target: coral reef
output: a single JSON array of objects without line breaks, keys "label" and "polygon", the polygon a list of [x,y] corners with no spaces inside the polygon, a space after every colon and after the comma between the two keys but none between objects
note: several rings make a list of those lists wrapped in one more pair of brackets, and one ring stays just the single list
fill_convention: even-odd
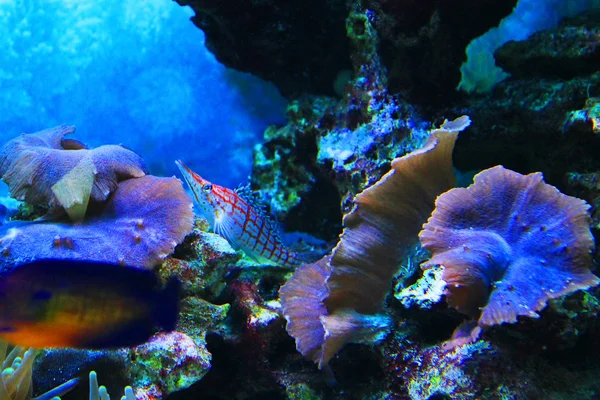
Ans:
[{"label": "coral reef", "polygon": [[[469,114],[474,120],[474,126],[459,136],[454,157],[465,178],[480,169],[503,163],[521,172],[542,171],[548,182],[562,186],[565,172],[571,170],[569,188],[594,204],[597,143],[594,138],[595,104],[589,97],[596,97],[598,74],[561,78],[517,77],[500,83],[494,92],[484,97],[461,97],[448,92],[458,83],[460,58],[472,32],[481,33],[511,11],[514,1],[491,3],[377,2],[352,2],[345,22],[353,74],[339,77],[341,99],[309,96],[293,100],[288,109],[288,126],[270,128],[265,134],[266,143],[257,147],[252,182],[270,202],[271,209],[287,229],[307,231],[331,241],[337,234],[335,227],[341,212],[350,212],[354,197],[388,172],[390,160],[422,146],[428,131],[419,114],[438,122],[442,116]],[[229,331],[207,337],[208,348],[213,354],[213,369],[189,393],[207,394],[218,398],[264,396],[275,398],[390,398],[411,399],[459,398],[594,398],[599,389],[593,376],[598,366],[589,349],[597,345],[597,290],[581,291],[548,302],[547,308],[537,311],[542,318],[520,320],[518,324],[491,327],[483,340],[449,350],[440,345],[465,317],[443,302],[443,267],[416,272],[423,253],[412,245],[397,277],[387,279],[387,289],[377,301],[391,319],[368,320],[393,325],[392,334],[372,348],[348,344],[329,361],[339,384],[328,388],[326,376],[316,374],[316,369],[293,353],[293,343],[285,342],[276,331],[282,319],[273,317],[277,304],[265,300],[265,282],[272,272],[264,270],[248,281],[249,273],[235,269],[226,277],[231,303]],[[288,318],[288,329],[296,341],[296,346],[307,358],[323,365],[330,348],[323,348],[323,338],[356,331],[357,314],[343,310],[344,326],[321,317],[328,313],[329,279],[335,267],[328,258],[302,266],[280,292],[284,314],[295,314],[298,319]],[[564,122],[571,111],[580,120],[572,124]],[[381,299],[396,284],[396,298]],[[398,240],[380,256],[393,256]],[[268,321],[261,329],[252,329],[251,321]],[[342,296],[364,304],[361,296]],[[281,281],[272,277],[268,292]],[[375,292],[366,280],[364,292]],[[422,109],[412,106],[421,98]],[[486,12],[470,12],[482,6]],[[433,199],[425,218],[434,208]],[[461,24],[462,17],[474,23]]]},{"label": "coral reef", "polygon": [[[287,125],[270,127],[255,150],[252,182],[286,230],[307,232],[333,243],[345,224],[340,242],[330,255],[299,267],[295,273],[283,268],[258,267],[197,219],[193,229],[190,203],[175,179],[146,177],[123,180],[104,203],[91,205],[82,222],[12,221],[0,225],[2,268],[28,254],[73,257],[79,244],[98,256],[130,263],[125,253],[144,261],[138,266],[155,267],[163,281],[176,274],[182,281],[181,309],[176,331],[158,335],[141,347],[108,352],[43,351],[33,381],[48,389],[58,374],[67,378],[95,368],[113,393],[131,383],[138,398],[406,399],[597,398],[600,391],[597,355],[600,307],[599,287],[571,292],[599,281],[591,272],[593,245],[584,203],[565,196],[541,181],[539,173],[523,177],[499,168],[478,175],[474,186],[444,193],[422,237],[424,246],[435,251],[423,270],[418,266],[428,255],[418,244],[418,231],[434,209],[436,196],[455,186],[452,157],[464,182],[481,169],[500,164],[524,173],[542,171],[547,182],[592,204],[592,233],[599,238],[598,181],[600,138],[597,133],[599,76],[590,66],[596,51],[596,18],[567,20],[556,30],[538,33],[528,41],[508,44],[496,53],[498,61],[514,75],[481,97],[454,93],[466,44],[509,13],[517,0],[443,2],[427,0],[280,3],[264,0],[222,4],[208,0],[177,0],[194,8],[193,22],[206,31],[208,47],[226,64],[272,79],[290,98]],[[186,152],[206,139],[199,135],[176,136],[198,128],[193,112],[199,108],[192,84],[169,66],[152,65],[139,73],[123,106],[136,118],[169,109],[159,124],[139,123],[151,135],[175,133],[172,144]],[[231,159],[223,139],[248,152],[248,140],[223,134],[212,141],[222,159]],[[162,77],[170,80],[159,103],[139,101],[149,96],[142,88]],[[482,339],[448,348],[442,344],[459,324],[455,339],[487,327]],[[445,117],[468,114],[474,123],[454,141],[467,119],[444,124],[441,133],[429,130]],[[468,252],[469,272],[479,273],[474,279],[464,271],[441,255]],[[24,204],[16,218],[31,220],[47,211],[38,204]],[[504,186],[480,184],[495,174],[504,176]],[[162,170],[168,156],[146,161]],[[238,168],[233,164],[221,174],[239,177]],[[213,154],[196,160],[195,168],[214,160]],[[60,147],[77,149],[78,143],[64,140]],[[37,240],[21,244],[31,231]],[[152,181],[160,191],[145,190]]]},{"label": "coral reef", "polygon": [[289,124],[281,128],[269,130],[265,136],[268,141],[255,149],[255,160],[257,167],[252,174],[252,185],[269,195],[272,209],[288,230],[300,230],[330,240],[339,235],[340,205],[343,213],[350,210],[354,196],[376,181],[389,170],[389,160],[407,153],[423,145],[428,133],[427,124],[421,121],[414,108],[397,95],[388,92],[386,74],[377,51],[378,38],[372,20],[376,17],[370,12],[357,7],[350,12],[346,22],[346,33],[353,49],[352,55],[353,79],[347,83],[344,97],[338,101],[328,98],[299,99],[288,107]]},{"label": "coral reef", "polygon": [[[592,251],[594,244],[589,228],[588,206],[584,201],[562,194],[555,188],[544,183],[540,173],[524,176],[501,167],[496,167],[476,174],[474,184],[466,188],[455,188],[438,197],[435,210],[419,235],[423,247],[432,252],[432,258],[421,266],[425,269],[438,264],[444,266],[443,279],[446,283],[446,300],[450,306],[476,320],[479,328],[505,323],[515,323],[518,316],[538,317],[537,311],[545,307],[548,300],[599,284],[600,280],[590,272]],[[480,330],[473,330],[472,335],[476,336]]]},{"label": "coral reef", "polygon": [[[345,343],[379,341],[390,323],[385,317],[377,315],[382,311],[383,302],[400,264],[414,247],[421,227],[433,209],[435,197],[454,186],[455,179],[452,167],[452,152],[457,135],[470,124],[469,117],[463,116],[451,122],[446,121],[440,129],[434,130],[424,147],[392,162],[392,170],[377,183],[356,196],[354,209],[344,218],[345,229],[331,255],[326,257],[314,264],[308,264],[298,269],[289,282],[281,288],[280,294],[288,331],[296,340],[298,350],[322,368]],[[415,271],[403,271],[407,278]]]},{"label": "coral reef", "polygon": [[47,206],[51,209],[63,208],[74,221],[81,221],[85,216],[89,201],[104,202],[117,187],[120,181],[143,176],[148,172],[144,163],[138,155],[121,146],[107,145],[90,150],[82,143],[72,139],[65,139],[64,136],[74,132],[75,127],[63,125],[31,134],[23,134],[5,144],[0,151],[0,177],[8,184],[12,197],[31,204]]},{"label": "coral reef", "polygon": [[136,397],[155,399],[165,398],[169,394],[186,388],[198,381],[207,373],[210,368],[211,355],[207,350],[203,343],[198,344],[198,339],[193,340],[182,333],[176,331],[168,333],[161,333],[152,338],[149,342],[132,349],[128,356],[130,361],[128,373],[135,388]]}]

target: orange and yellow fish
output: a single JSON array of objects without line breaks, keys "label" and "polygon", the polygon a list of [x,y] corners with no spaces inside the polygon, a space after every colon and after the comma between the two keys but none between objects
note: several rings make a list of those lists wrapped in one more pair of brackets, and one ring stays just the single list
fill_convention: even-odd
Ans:
[{"label": "orange and yellow fish", "polygon": [[167,330],[174,330],[178,311],[178,294],[179,282],[173,277],[162,290],[153,271],[117,265],[85,261],[48,259],[36,261],[18,266],[8,272],[0,274],[0,339],[18,346],[40,348],[58,347],[98,349],[135,346],[145,342],[155,333],[157,327]]},{"label": "orange and yellow fish", "polygon": [[182,161],[178,160],[176,163],[190,188],[197,203],[204,216],[213,227],[214,232],[224,237],[234,247],[239,249],[259,263],[289,267],[294,267],[298,263],[296,254],[288,250],[281,241],[269,217],[257,206],[253,202],[252,196],[244,189],[232,190],[209,182],[188,168]]}]

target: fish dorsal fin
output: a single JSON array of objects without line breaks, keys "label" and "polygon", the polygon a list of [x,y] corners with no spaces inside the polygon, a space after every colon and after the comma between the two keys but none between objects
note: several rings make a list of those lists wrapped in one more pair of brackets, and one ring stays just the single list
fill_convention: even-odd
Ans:
[{"label": "fish dorsal fin", "polygon": [[252,206],[257,208],[262,207],[264,208],[264,204],[262,203],[260,194],[252,190],[249,183],[244,185],[241,184],[234,189],[236,193]]},{"label": "fish dorsal fin", "polygon": [[234,191],[250,205],[264,220],[271,232],[271,234],[276,242],[281,243],[280,232],[276,223],[272,215],[267,210],[267,208],[262,199],[260,193],[252,190],[249,183],[245,185],[239,185]]}]

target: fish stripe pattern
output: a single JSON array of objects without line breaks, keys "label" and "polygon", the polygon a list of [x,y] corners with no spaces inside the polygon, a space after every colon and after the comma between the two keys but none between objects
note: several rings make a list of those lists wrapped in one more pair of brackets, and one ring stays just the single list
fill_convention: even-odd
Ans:
[{"label": "fish stripe pattern", "polygon": [[227,239],[231,245],[242,250],[250,257],[261,263],[290,267],[296,266],[298,262],[296,254],[288,250],[282,243],[270,218],[255,201],[252,196],[246,188],[242,188],[234,190],[211,183],[192,171],[180,161],[176,163],[192,191],[200,209],[208,220],[213,226],[215,233],[219,234]]}]

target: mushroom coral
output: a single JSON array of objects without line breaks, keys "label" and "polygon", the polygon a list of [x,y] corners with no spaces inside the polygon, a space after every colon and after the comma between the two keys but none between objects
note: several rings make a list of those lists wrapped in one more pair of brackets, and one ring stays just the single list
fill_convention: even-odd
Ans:
[{"label": "mushroom coral", "polygon": [[150,268],[173,251],[175,247],[192,230],[193,222],[192,203],[177,178],[161,178],[147,175],[140,178],[130,179],[122,182],[97,213],[80,222],[52,222],[44,220],[27,222],[15,221],[0,226],[0,265],[4,268],[28,260],[44,258],[77,259],[118,263],[138,267]]},{"label": "mushroom coral", "polygon": [[0,177],[8,184],[12,197],[31,204],[46,205],[51,209],[64,209],[72,220],[79,221],[84,218],[90,197],[93,201],[102,202],[117,188],[118,182],[131,178],[144,176],[147,172],[144,162],[137,154],[119,145],[107,145],[89,150],[83,143],[70,139],[64,139],[65,135],[75,132],[75,127],[62,125],[31,134],[23,134],[5,144],[0,151]]},{"label": "mushroom coral", "polygon": [[479,320],[471,325],[471,332],[464,326],[457,331],[456,339],[475,339],[483,328],[498,324],[516,322],[518,316],[538,317],[537,311],[545,307],[548,300],[598,284],[600,280],[590,272],[594,242],[589,227],[588,205],[582,200],[562,194],[554,187],[543,182],[541,172],[525,175],[497,166],[477,174],[473,184],[467,188],[455,188],[437,198],[435,210],[419,235],[423,247],[432,252],[432,258],[421,266],[426,269],[438,264],[444,266],[443,279],[446,283],[447,303],[458,311]]},{"label": "mushroom coral", "polygon": [[446,121],[440,129],[434,130],[423,148],[392,161],[392,170],[382,177],[380,181],[356,196],[354,209],[343,219],[345,227],[338,244],[331,255],[315,263],[301,266],[292,278],[280,290],[283,311],[287,321],[287,332],[295,338],[297,349],[305,356],[317,363],[321,369],[346,342],[372,342],[383,338],[389,326],[389,319],[381,314],[384,300],[392,280],[403,260],[418,243],[418,232],[433,210],[436,197],[454,186],[455,179],[452,167],[452,153],[457,135],[470,124],[469,117],[463,116],[451,122]]},{"label": "mushroom coral", "polygon": [[328,297],[327,280],[331,276],[330,255],[312,264],[305,264],[298,268],[293,276],[280,290],[280,296],[284,315],[287,321],[286,329],[295,340],[298,351],[304,356],[321,365],[323,358],[323,344],[325,336],[325,332],[321,318],[328,314],[324,301]]}]

